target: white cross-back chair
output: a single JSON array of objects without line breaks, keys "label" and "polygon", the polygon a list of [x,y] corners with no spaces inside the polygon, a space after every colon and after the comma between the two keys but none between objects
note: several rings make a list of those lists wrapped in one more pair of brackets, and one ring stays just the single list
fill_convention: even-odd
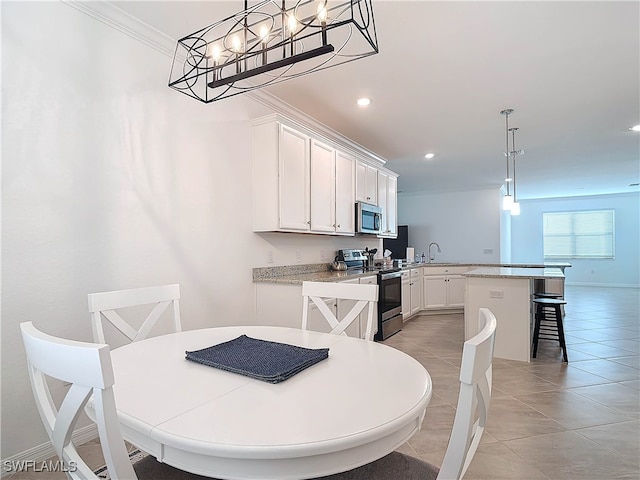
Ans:
[{"label": "white cross-back chair", "polygon": [[[94,340],[99,343],[106,343],[102,321],[105,319],[132,342],[145,339],[166,309],[171,305],[173,309],[173,327],[175,332],[181,331],[180,313],[179,308],[180,290],[178,284],[149,287],[89,294],[88,299],[89,310],[91,315]],[[152,304],[156,304],[138,330],[124,320],[117,310],[129,307]]]},{"label": "white cross-back chair", "polygon": [[485,308],[479,308],[479,322],[480,332],[474,337],[464,342],[460,376],[460,389],[454,422],[450,438],[443,462],[440,468],[418,459],[398,452],[394,452],[376,461],[346,472],[328,476],[319,480],[460,480],[466,472],[478,446],[486,424],[491,396],[492,374],[492,364],[496,327],[496,319],[492,312]]},{"label": "white cross-back chair", "polygon": [[[378,285],[353,284],[329,282],[303,282],[302,286],[303,304],[302,329],[306,330],[308,326],[308,317],[310,304],[309,299],[315,305],[331,327],[330,333],[347,335],[345,331],[359,316],[368,304],[366,333],[363,337],[367,340],[373,340],[374,307],[378,299]],[[352,300],[356,302],[342,320],[338,320],[335,315],[329,308],[323,299]]]},{"label": "white cross-back chair", "polygon": [[[102,450],[109,475],[114,480],[135,480],[139,478],[136,473],[149,480],[164,479],[168,480],[199,479],[203,478],[159,462],[151,455],[139,461],[134,468],[131,462],[121,433],[113,391],[114,379],[109,346],[105,344],[88,343],[59,338],[41,332],[30,321],[20,324],[24,346],[26,351],[29,375],[36,404],[43,423],[57,455],[61,459],[68,478],[75,480],[99,478],[80,456],[72,441],[73,430],[89,398],[93,395],[93,407]],[[58,408],[52,399],[47,376],[70,384],[69,390]]]}]

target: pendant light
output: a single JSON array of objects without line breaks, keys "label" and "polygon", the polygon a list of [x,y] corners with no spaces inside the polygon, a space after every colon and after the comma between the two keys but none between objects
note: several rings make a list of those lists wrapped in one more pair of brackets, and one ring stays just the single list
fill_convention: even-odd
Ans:
[{"label": "pendant light", "polygon": [[[517,151],[515,145],[515,132],[519,129],[516,127],[514,127],[508,130],[512,132],[512,143],[513,151],[511,152],[513,157],[513,199],[511,207],[511,215],[514,216],[520,215],[520,205],[516,198],[516,160],[517,156],[520,152]],[[524,153],[524,151],[521,152]]]},{"label": "pendant light", "polygon": [[504,153],[506,160],[506,175],[505,179],[506,187],[506,193],[503,199],[502,206],[503,210],[511,210],[513,203],[513,197],[510,193],[510,184],[512,180],[509,169],[509,159],[510,155],[509,142],[509,115],[513,113],[513,109],[503,109],[500,113],[505,116],[505,133],[506,145]]},{"label": "pendant light", "polygon": [[[506,175],[505,179],[506,187],[506,193],[503,198],[502,208],[506,211],[510,211],[511,215],[520,215],[520,205],[517,201],[516,196],[516,159],[518,155],[524,154],[524,150],[517,150],[515,142],[515,134],[518,129],[517,127],[509,127],[509,115],[513,113],[514,109],[505,109],[499,112],[505,116],[505,130],[506,148],[504,154],[506,158]],[[509,133],[511,133],[511,150],[509,147]],[[510,170],[510,165],[512,165],[512,177]],[[511,189],[511,184],[514,187]],[[512,189],[513,195],[511,193]]]}]

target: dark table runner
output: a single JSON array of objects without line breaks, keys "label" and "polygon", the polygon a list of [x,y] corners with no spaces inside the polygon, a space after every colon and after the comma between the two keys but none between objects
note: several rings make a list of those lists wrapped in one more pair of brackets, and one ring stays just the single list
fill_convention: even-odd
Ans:
[{"label": "dark table runner", "polygon": [[329,348],[311,349],[282,343],[251,338],[244,334],[235,339],[196,351],[186,351],[186,359],[206,365],[247,376],[271,383],[279,383],[328,357]]}]

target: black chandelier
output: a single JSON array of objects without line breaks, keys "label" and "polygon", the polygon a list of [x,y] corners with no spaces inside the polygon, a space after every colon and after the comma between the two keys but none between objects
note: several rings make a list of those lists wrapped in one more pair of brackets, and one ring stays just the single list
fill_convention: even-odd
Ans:
[{"label": "black chandelier", "polygon": [[175,52],[169,82],[170,87],[205,103],[215,101],[378,53],[377,39],[371,0],[297,0],[293,2],[265,0],[250,8],[245,0],[243,11],[204,28],[179,40]]}]

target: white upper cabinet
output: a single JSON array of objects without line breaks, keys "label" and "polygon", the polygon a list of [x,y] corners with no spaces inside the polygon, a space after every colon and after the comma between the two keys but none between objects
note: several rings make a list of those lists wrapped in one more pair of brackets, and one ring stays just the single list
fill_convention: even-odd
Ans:
[{"label": "white upper cabinet", "polygon": [[279,145],[280,159],[279,166],[280,218],[279,227],[282,229],[298,231],[308,231],[310,227],[310,214],[309,210],[310,204],[309,188],[310,183],[309,148],[309,137],[294,130],[282,124],[280,130]]},{"label": "white upper cabinet", "polygon": [[382,220],[381,237],[397,237],[397,176],[380,170],[377,175],[378,195],[378,204],[382,209]]},{"label": "white upper cabinet", "polygon": [[[350,153],[351,146],[347,143],[323,137],[307,128],[300,126],[277,115],[254,120],[253,125],[253,167],[252,171],[253,215],[253,230],[257,232],[277,231],[337,235],[355,235],[355,207],[357,182],[356,157]],[[364,176],[362,180],[369,203],[377,204],[377,168],[362,162]]]},{"label": "white upper cabinet", "polygon": [[310,190],[311,194],[311,231],[318,233],[334,233],[336,222],[335,207],[336,203],[335,186],[336,179],[335,158],[335,149],[314,139],[311,139],[311,156],[310,160],[311,180]]},{"label": "white upper cabinet", "polygon": [[355,159],[353,156],[338,150],[336,151],[335,164],[336,179],[335,186],[335,232],[339,234],[355,234]]},{"label": "white upper cabinet", "polygon": [[378,169],[362,161],[358,161],[356,168],[356,200],[374,205],[378,205],[378,182],[377,177],[378,173]]}]

